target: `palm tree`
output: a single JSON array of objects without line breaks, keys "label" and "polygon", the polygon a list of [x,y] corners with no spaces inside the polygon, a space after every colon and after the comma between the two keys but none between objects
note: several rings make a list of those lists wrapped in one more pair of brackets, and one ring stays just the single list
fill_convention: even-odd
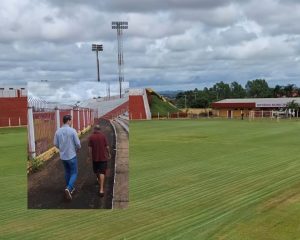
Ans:
[{"label": "palm tree", "polygon": [[288,97],[292,97],[294,92],[295,85],[293,84],[288,84],[288,85],[284,87],[285,95]]}]

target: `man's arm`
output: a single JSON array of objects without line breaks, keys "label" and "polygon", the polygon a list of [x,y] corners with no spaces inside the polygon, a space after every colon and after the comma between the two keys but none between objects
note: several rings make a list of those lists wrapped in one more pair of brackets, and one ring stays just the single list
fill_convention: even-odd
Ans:
[{"label": "man's arm", "polygon": [[106,155],[108,159],[111,159],[110,148],[108,144],[107,138],[105,136],[105,141],[106,151]]},{"label": "man's arm", "polygon": [[106,148],[107,154],[107,158],[110,159],[111,159],[110,148],[107,144]]},{"label": "man's arm", "polygon": [[54,140],[54,146],[57,148],[59,148],[59,141],[57,133],[55,133]]},{"label": "man's arm", "polygon": [[81,146],[79,138],[75,130],[74,131],[74,140],[77,151],[78,150],[82,147]]}]

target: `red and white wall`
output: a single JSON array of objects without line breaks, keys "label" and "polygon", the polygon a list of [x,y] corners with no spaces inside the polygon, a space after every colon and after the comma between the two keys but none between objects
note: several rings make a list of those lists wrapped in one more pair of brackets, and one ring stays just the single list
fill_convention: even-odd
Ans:
[{"label": "red and white wall", "polygon": [[0,127],[11,127],[18,126],[27,125],[27,93],[25,88],[0,88]]},{"label": "red and white wall", "polygon": [[148,100],[146,90],[144,89],[130,89],[129,96],[129,117],[131,120],[146,119],[148,120],[151,119],[151,114]]}]

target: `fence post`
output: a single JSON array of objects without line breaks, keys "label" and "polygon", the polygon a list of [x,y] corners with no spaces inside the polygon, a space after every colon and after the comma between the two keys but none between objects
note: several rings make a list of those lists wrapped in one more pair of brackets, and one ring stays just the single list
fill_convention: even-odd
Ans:
[{"label": "fence post", "polygon": [[79,108],[77,109],[78,113],[77,111],[78,117],[78,131],[80,132],[81,131],[80,126],[80,109]]},{"label": "fence post", "polygon": [[88,128],[89,124],[89,109],[87,109],[86,112],[86,125]]},{"label": "fence post", "polygon": [[58,108],[56,106],[55,111],[55,117],[56,125],[56,129],[59,129],[60,127],[60,112]]},{"label": "fence post", "polygon": [[28,113],[27,111],[28,119],[28,131],[29,149],[31,156],[29,157],[34,158],[36,157],[35,146],[35,137],[34,128],[33,115],[33,111],[31,106],[28,106]]},{"label": "fence post", "polygon": [[273,118],[273,110],[271,110],[271,116],[270,117],[272,121]]},{"label": "fence post", "polygon": [[89,109],[89,120],[91,127],[93,123],[92,124],[93,119],[92,118],[92,114],[93,110],[91,109]]},{"label": "fence post", "polygon": [[87,128],[86,127],[86,120],[85,113],[85,109],[83,109],[83,129]]},{"label": "fence post", "polygon": [[89,114],[90,121],[90,125],[93,125],[93,118],[92,117],[93,111],[91,108]]},{"label": "fence post", "polygon": [[74,122],[73,117],[74,113],[73,115],[73,109],[71,109],[70,112],[71,117],[72,121],[72,126],[74,126]]}]

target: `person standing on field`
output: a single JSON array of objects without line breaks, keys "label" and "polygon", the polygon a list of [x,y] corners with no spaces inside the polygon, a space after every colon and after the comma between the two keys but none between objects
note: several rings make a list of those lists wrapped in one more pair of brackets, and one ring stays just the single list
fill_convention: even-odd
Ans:
[{"label": "person standing on field", "polygon": [[91,136],[90,136],[88,141],[89,153],[87,160],[89,163],[92,159],[93,166],[93,170],[96,175],[99,185],[99,193],[100,197],[104,197],[104,186],[105,176],[107,168],[107,163],[108,161],[111,157],[107,139],[103,133],[101,133],[99,124],[94,127],[94,131]]},{"label": "person standing on field", "polygon": [[75,129],[71,127],[72,121],[71,115],[65,115],[63,118],[64,125],[56,131],[54,139],[54,145],[59,149],[60,157],[62,161],[64,167],[65,179],[66,183],[65,192],[65,196],[68,200],[72,200],[72,195],[75,190],[74,185],[77,178],[78,171],[77,166],[77,157],[76,153],[81,147],[80,141],[78,137],[77,133]]}]

